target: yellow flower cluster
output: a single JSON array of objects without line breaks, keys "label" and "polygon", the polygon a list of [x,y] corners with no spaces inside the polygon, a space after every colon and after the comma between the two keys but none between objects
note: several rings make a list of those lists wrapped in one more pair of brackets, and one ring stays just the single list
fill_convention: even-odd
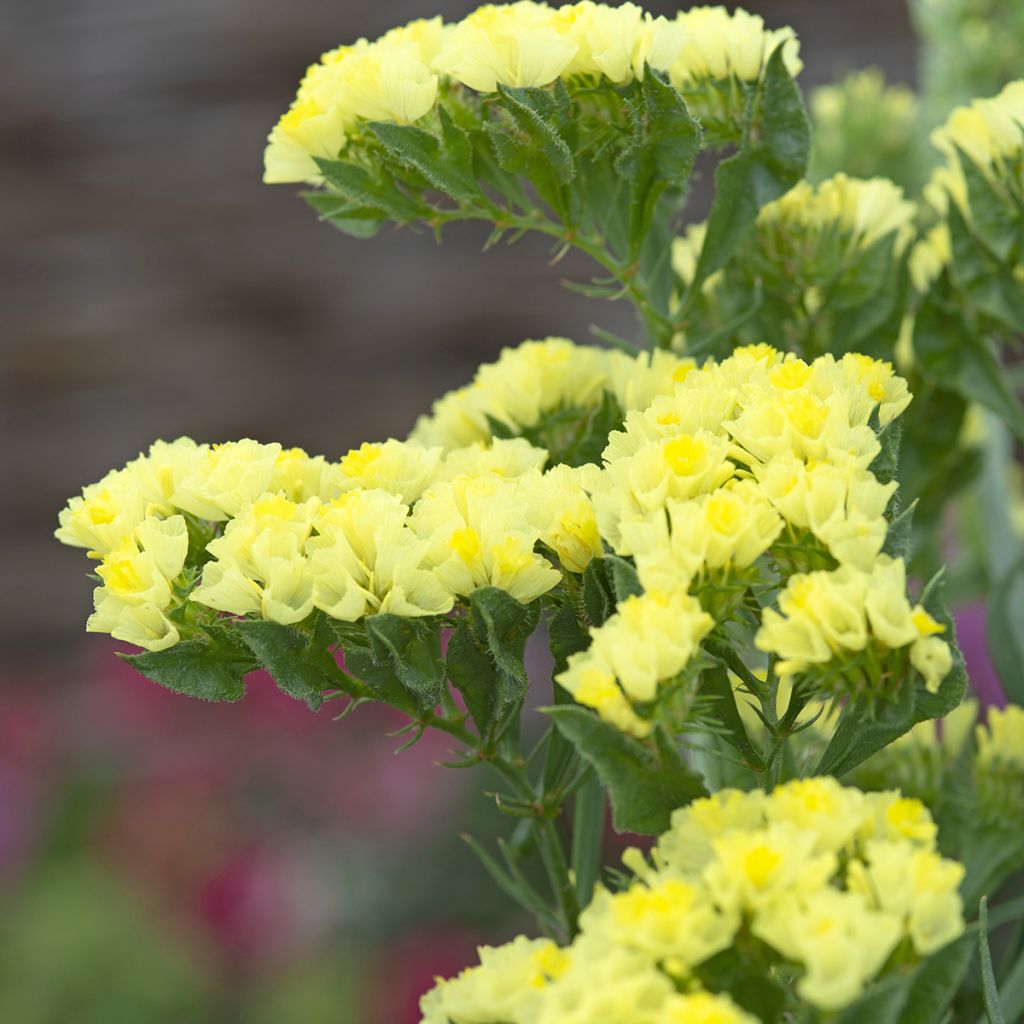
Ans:
[{"label": "yellow flower cluster", "polygon": [[[574,656],[557,680],[581,702],[621,729],[642,737],[652,729],[647,710],[658,696],[659,686],[679,679],[707,633],[755,577],[755,563],[769,550],[784,565],[805,558],[837,569],[811,576],[833,586],[850,575],[865,580],[890,562],[879,557],[888,527],[884,514],[896,484],[881,484],[868,468],[881,448],[871,418],[888,425],[911,401],[906,385],[887,364],[861,356],[823,357],[810,364],[762,345],[737,350],[731,358],[688,371],[671,394],[658,395],[645,410],[628,412],[623,430],[611,432],[601,472],[589,472],[583,485],[590,490],[599,534],[618,555],[633,557],[644,594],[621,604],[609,622],[591,629],[591,648]],[[916,631],[892,647],[914,642],[912,660],[932,682],[948,669],[948,647],[935,637],[919,637]],[[838,653],[863,650],[867,642],[835,646],[828,606],[822,612],[824,625],[807,640],[823,663]],[[763,642],[771,648],[781,615],[768,609]],[[906,604],[902,563],[891,563],[899,578],[899,600]],[[855,611],[864,621],[867,590],[861,586]],[[891,640],[903,623],[882,634]]]},{"label": "yellow flower cluster", "polygon": [[986,723],[976,726],[977,760],[979,768],[985,770],[997,767],[1011,768],[1024,775],[1024,708],[1014,705],[1010,705],[1003,709],[992,707],[988,709]]},{"label": "yellow flower cluster", "polygon": [[423,999],[424,1024],[553,1024],[571,1019],[576,1024],[663,1024],[670,1021],[733,1024],[754,1020],[725,995],[703,992],[698,981],[700,966],[714,956],[760,939],[774,955],[774,963],[787,962],[797,971],[796,993],[815,1009],[833,1013],[854,1002],[899,948],[900,961],[928,956],[962,934],[964,925],[959,889],[964,868],[936,853],[936,828],[925,806],[894,791],[865,794],[823,776],[784,784],[770,794],[725,790],[674,812],[671,829],[659,839],[649,863],[634,849],[623,858],[638,879],[615,894],[600,887],[580,920],[580,934],[567,949],[519,938],[501,950],[481,949],[481,963],[451,981],[443,981]]},{"label": "yellow flower cluster", "polygon": [[[247,440],[221,445],[198,445],[188,439],[155,443],[149,452],[89,486],[61,512],[57,538],[100,559],[96,612],[87,626],[154,651],[171,646],[181,638],[171,614],[187,602],[232,615],[260,617],[285,624],[299,623],[316,609],[346,622],[381,612],[411,617],[446,614],[457,600],[484,586],[498,587],[525,604],[551,589],[563,579],[557,565],[578,573],[603,549],[586,483],[597,467],[556,466],[544,473],[548,452],[516,438],[479,440],[445,454],[441,448],[394,440],[364,444],[335,462],[294,449]],[[187,568],[189,520],[207,543],[205,556]]]},{"label": "yellow flower cluster", "polygon": [[652,724],[635,713],[634,704],[650,704],[657,697],[660,685],[674,678],[684,671],[715,622],[696,599],[676,586],[673,590],[648,590],[642,595],[630,597],[619,603],[616,611],[603,625],[590,629],[591,645],[587,650],[570,656],[566,670],[556,677],[559,684],[572,693],[577,702],[596,709],[602,717],[624,731],[642,738],[650,733]]},{"label": "yellow flower cluster", "polygon": [[372,43],[364,39],[328,52],[307,71],[292,106],[271,131],[265,155],[265,182],[279,183],[321,180],[315,158],[336,159],[362,120],[412,124],[432,112],[442,91],[458,84],[483,95],[504,87],[549,87],[556,79],[599,78],[620,86],[642,76],[646,65],[668,75],[684,91],[706,80],[756,81],[771,50],[784,41],[786,62],[794,74],[799,72],[798,44],[791,29],[767,32],[761,18],[739,10],[730,15],[723,7],[699,7],[680,13],[675,20],[652,16],[633,3],[612,6],[588,1],[556,7],[527,0],[482,6],[457,23],[443,25],[440,18],[421,20],[393,30]]},{"label": "yellow flower cluster", "polygon": [[784,677],[800,675],[838,660],[829,689],[840,690],[840,678],[854,692],[885,687],[893,665],[888,652],[906,650],[911,665],[920,673],[928,689],[935,692],[954,664],[951,649],[938,635],[946,631],[920,604],[912,607],[907,597],[904,562],[880,555],[869,572],[844,564],[832,572],[821,571],[792,575],[778,600],[779,610],[766,609],[755,642],[760,649],[779,658],[775,669]]},{"label": "yellow flower cluster", "polygon": [[670,79],[682,91],[705,80],[719,81],[732,78],[745,82],[757,81],[765,64],[776,48],[783,45],[783,59],[789,71],[795,78],[803,68],[799,55],[799,43],[792,29],[767,30],[761,17],[738,8],[731,12],[721,5],[695,7],[677,14],[677,22],[683,28],[685,42],[678,58],[670,69]]},{"label": "yellow flower cluster", "polygon": [[450,392],[434,403],[431,414],[420,418],[410,437],[424,445],[439,446],[447,451],[490,439],[493,421],[516,433],[536,426],[545,418],[560,410],[585,410],[598,406],[606,390],[614,396],[622,411],[645,408],[658,394],[670,394],[695,366],[694,361],[663,351],[633,355],[580,345],[563,338],[550,338],[504,349],[496,362],[482,365],[469,385]]},{"label": "yellow flower cluster", "polygon": [[888,235],[894,234],[900,247],[912,236],[916,206],[904,197],[902,189],[886,178],[856,179],[840,173],[814,186],[803,180],[777,200],[763,207],[758,216],[758,231],[764,237],[766,246],[788,247],[785,238],[794,233],[807,237],[836,233],[841,234],[848,249],[867,248]]},{"label": "yellow flower cluster", "polygon": [[932,133],[931,142],[949,158],[948,173],[940,181],[958,201],[964,195],[960,167],[961,154],[994,179],[1015,165],[1019,182],[1021,156],[1024,151],[1024,80],[1009,83],[995,98],[974,100],[970,106],[957,108],[951,113],[946,122]]}]

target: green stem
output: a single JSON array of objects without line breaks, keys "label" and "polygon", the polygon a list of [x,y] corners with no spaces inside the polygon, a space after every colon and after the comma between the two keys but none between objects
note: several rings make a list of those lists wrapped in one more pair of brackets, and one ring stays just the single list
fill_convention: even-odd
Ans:
[{"label": "green stem", "polygon": [[509,786],[517,798],[536,806],[535,817],[527,819],[554,899],[555,911],[564,939],[570,939],[576,934],[579,905],[573,885],[563,845],[556,826],[528,778],[522,762],[513,761],[493,751],[481,751],[478,746],[479,738],[467,729],[462,720],[433,715],[421,721],[424,726],[442,731],[458,740],[477,753],[479,763],[490,766]]},{"label": "green stem", "polygon": [[576,794],[574,803],[571,858],[577,901],[581,907],[586,906],[591,898],[600,873],[602,845],[605,819],[605,794],[598,778],[591,772]]}]

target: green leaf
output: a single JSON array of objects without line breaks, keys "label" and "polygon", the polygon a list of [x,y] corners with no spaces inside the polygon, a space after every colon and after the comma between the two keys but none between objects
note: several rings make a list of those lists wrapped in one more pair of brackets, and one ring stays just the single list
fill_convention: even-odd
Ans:
[{"label": "green leaf", "polygon": [[486,647],[476,641],[469,620],[462,620],[457,625],[448,643],[446,657],[446,671],[452,683],[461,694],[481,736],[486,736],[497,724],[504,701],[499,691],[501,685],[497,668]]},{"label": "green leaf", "polygon": [[931,378],[947,387],[953,388],[970,401],[975,401],[997,414],[1020,440],[1024,440],[1024,411],[1017,396],[1007,382],[1006,373],[989,341],[969,329],[957,312],[934,302],[925,302],[915,316],[913,344],[916,356]]},{"label": "green leaf", "polygon": [[1010,1021],[1024,1020],[1024,953],[1022,953],[1010,969],[999,988],[999,1004],[1005,1018]]},{"label": "green leaf", "polygon": [[344,679],[325,643],[322,647],[314,643],[310,637],[294,627],[264,620],[240,620],[235,623],[236,629],[259,663],[272,677],[281,691],[296,699],[303,700],[315,711],[323,701],[322,693],[327,690],[344,689]]},{"label": "green leaf", "polygon": [[244,694],[244,676],[256,667],[251,659],[240,658],[236,651],[227,646],[200,640],[186,640],[164,650],[134,655],[118,654],[121,658],[147,678],[174,692],[210,701],[238,701]]},{"label": "green leaf", "polygon": [[326,160],[317,158],[316,162],[328,184],[361,208],[379,212],[397,223],[408,223],[420,218],[426,212],[425,208],[415,203],[399,189],[394,180],[387,176],[373,177],[364,167],[343,161]]},{"label": "green leaf", "polygon": [[784,57],[785,44],[780,44],[772,54],[767,63],[763,88],[763,100],[762,143],[768,163],[773,167],[783,188],[788,188],[805,176],[811,151],[811,126],[799,87],[787,68]]},{"label": "green leaf", "polygon": [[1015,703],[1024,705],[1024,559],[1021,559],[997,582],[986,610],[986,627],[989,650],[1006,694]]},{"label": "green leaf", "polygon": [[672,811],[708,793],[700,777],[687,765],[676,750],[665,742],[658,742],[656,750],[623,733],[590,711],[578,706],[559,706],[542,709],[553,719],[556,728],[572,742],[581,756],[593,767],[609,795],[613,810],[615,830],[657,835],[668,828]]},{"label": "green leaf", "polygon": [[539,600],[525,606],[504,591],[493,586],[476,589],[470,596],[470,606],[474,630],[477,637],[485,641],[498,669],[522,685],[524,695],[528,680],[524,664],[525,645],[528,638],[536,629],[539,622]]},{"label": "green leaf", "polygon": [[647,66],[642,81],[633,85],[633,97],[627,101],[631,132],[629,141],[615,162],[615,170],[630,183],[629,253],[631,261],[636,258],[649,231],[659,199],[667,189],[682,193],[691,174],[701,143],[701,129],[690,115],[682,96],[661,75]]},{"label": "green leaf", "polygon": [[971,231],[1002,264],[1008,264],[1014,248],[1020,238],[1020,229],[1006,202],[994,188],[984,173],[961,149],[959,159],[967,189]]},{"label": "green leaf", "polygon": [[717,954],[698,966],[696,972],[703,986],[713,992],[726,992],[739,1006],[756,1015],[756,1019],[767,1024],[776,1024],[782,1020],[787,1001],[786,992],[778,982],[768,974],[761,962],[752,962],[734,947]]},{"label": "green leaf", "polygon": [[306,202],[318,215],[321,220],[325,220],[346,234],[361,239],[371,238],[378,234],[385,221],[381,211],[362,207],[345,197],[333,192],[318,191],[301,193],[302,197]]},{"label": "green leaf", "polygon": [[[401,163],[413,169],[429,182],[434,188],[458,201],[472,203],[479,197],[479,187],[471,172],[471,152],[469,165],[465,162],[466,152],[461,147],[461,140],[468,141],[448,118],[444,144],[434,135],[416,126],[387,122],[370,122],[369,127],[389,153]],[[454,140],[459,154],[453,159],[449,140]]]},{"label": "green leaf", "polygon": [[575,888],[579,905],[585,907],[593,896],[600,870],[605,820],[605,793],[597,777],[592,775],[576,791],[574,800],[571,863],[575,879]]},{"label": "green leaf", "polygon": [[737,705],[737,700],[725,666],[720,664],[707,670],[701,676],[700,692],[713,706],[714,712],[712,717],[725,728],[725,732],[723,738],[736,749],[751,769],[758,772],[765,769],[763,756],[750,739],[748,735]]},{"label": "green leaf", "polygon": [[[881,447],[880,451],[868,468],[880,483],[887,484],[896,479],[897,475],[903,431],[903,426],[900,418],[896,418],[878,431],[878,439]],[[872,413],[872,425],[877,427],[877,409]]]},{"label": "green leaf", "polygon": [[436,621],[420,618],[410,618],[387,614],[368,616],[365,621],[366,632],[370,640],[374,657],[378,664],[390,666],[398,680],[414,697],[416,705],[425,711],[438,705],[444,691],[446,672],[441,652],[440,627]]},{"label": "green leaf", "polygon": [[707,277],[725,265],[737,247],[751,231],[760,208],[779,197],[804,176],[810,152],[810,125],[799,89],[786,67],[780,44],[769,58],[763,83],[749,101],[760,116],[755,138],[753,130],[739,151],[718,165],[715,175],[715,193],[708,219],[705,239],[696,267],[694,277],[685,294],[682,309],[688,312],[696,300]]},{"label": "green leaf", "polygon": [[556,124],[557,107],[555,99],[547,91],[539,89],[512,89],[498,85],[498,106],[505,116],[499,121],[490,121],[485,126],[500,167],[511,174],[523,175],[530,180],[543,200],[560,215],[564,213],[560,190],[577,175],[572,151]]},{"label": "green leaf", "polygon": [[458,624],[448,645],[446,671],[452,683],[462,694],[481,735],[489,740],[525,699],[529,683],[523,661],[526,642],[539,623],[539,601],[525,607],[505,592],[493,587],[479,588],[470,596],[470,616]]},{"label": "green leaf", "polygon": [[978,941],[983,991],[984,1007],[988,1024],[1005,1024],[1005,1018],[1001,1010],[999,994],[996,983],[988,940],[988,925],[987,898],[982,897],[980,901],[979,914],[980,927]]}]

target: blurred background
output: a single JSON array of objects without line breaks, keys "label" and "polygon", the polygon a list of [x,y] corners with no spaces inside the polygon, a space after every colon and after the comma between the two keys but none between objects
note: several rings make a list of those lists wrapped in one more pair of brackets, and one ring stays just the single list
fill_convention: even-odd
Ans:
[{"label": "blurred background", "polygon": [[[456,971],[481,939],[500,939],[514,924],[455,832],[486,828],[487,801],[469,796],[477,781],[432,766],[447,754],[447,741],[429,738],[396,759],[387,716],[367,709],[342,722],[311,714],[258,680],[239,706],[201,707],[141,682],[116,660],[110,642],[82,634],[92,589],[79,554],[52,541],[57,511],[69,495],[160,438],[278,440],[335,458],[363,440],[405,435],[418,412],[506,345],[555,333],[586,341],[591,322],[625,333],[631,320],[626,309],[590,303],[561,289],[558,280],[587,270],[567,260],[552,270],[544,242],[530,239],[480,255],[485,228],[461,225],[438,247],[429,235],[388,234],[360,243],[321,225],[289,189],[260,184],[262,144],[308,63],[332,45],[434,13],[457,19],[474,5],[452,0],[277,0],[0,0],[0,416],[3,422],[2,553],[6,581],[0,599],[0,1018],[13,1024],[157,1022],[414,1024],[416,1000],[435,974]],[[896,0],[767,0],[745,4],[774,26],[793,25],[802,41],[805,90],[857,67],[879,65],[893,82],[915,83],[917,47],[908,10]],[[652,1],[647,8],[668,15],[676,5]]]}]

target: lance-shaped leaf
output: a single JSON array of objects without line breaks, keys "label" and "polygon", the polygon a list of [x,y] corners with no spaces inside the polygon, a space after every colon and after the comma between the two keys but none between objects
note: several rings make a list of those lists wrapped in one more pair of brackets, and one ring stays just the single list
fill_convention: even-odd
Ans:
[{"label": "lance-shaped leaf", "polygon": [[237,649],[227,644],[194,639],[179,642],[171,648],[135,655],[118,655],[125,661],[147,678],[172,691],[209,701],[238,701],[244,694],[244,676],[257,667],[253,658],[240,655]]},{"label": "lance-shaped leaf", "polygon": [[524,660],[526,641],[539,624],[539,601],[524,606],[504,591],[490,586],[474,591],[470,598],[470,616],[458,624],[449,644],[447,654],[447,673],[453,684],[462,694],[482,736],[492,736],[524,699],[529,685]]},{"label": "lance-shaped leaf", "polygon": [[390,665],[399,681],[415,695],[421,707],[431,708],[437,705],[443,692],[445,677],[444,661],[441,654],[440,625],[435,621],[422,618],[409,618],[388,614],[369,616],[365,621],[366,632],[370,639],[374,656],[379,664]]},{"label": "lance-shaped leaf", "polygon": [[327,183],[359,207],[367,210],[376,211],[397,223],[408,223],[420,218],[428,211],[426,207],[415,202],[402,192],[393,179],[388,175],[373,176],[362,166],[344,161],[317,159],[317,164]]},{"label": "lance-shaped leaf", "polygon": [[234,627],[259,663],[271,676],[281,691],[296,699],[303,700],[315,711],[322,703],[324,691],[347,688],[345,679],[328,648],[328,636],[321,634],[321,643],[295,627],[264,620],[238,620]]},{"label": "lance-shaped leaf", "polygon": [[684,298],[684,308],[688,309],[695,300],[705,279],[724,265],[754,224],[759,208],[780,196],[804,176],[810,151],[810,126],[799,89],[785,65],[780,44],[768,61],[763,82],[751,96],[751,118],[756,121],[756,136],[753,129],[739,151],[718,166],[715,176],[715,193],[708,219],[705,238],[692,281]]},{"label": "lance-shaped leaf", "polygon": [[616,171],[630,182],[629,250],[631,259],[636,259],[651,225],[659,199],[667,189],[682,191],[688,182],[701,142],[701,132],[698,124],[690,115],[682,96],[657,72],[646,66],[644,78],[632,86],[632,95],[627,101],[631,133],[615,164]]},{"label": "lance-shaped leaf", "polygon": [[563,213],[559,190],[577,175],[572,152],[558,125],[558,107],[554,96],[542,89],[514,89],[498,86],[498,108],[503,115],[500,120],[488,122],[486,128],[500,167],[511,174],[523,175],[531,181],[542,198],[558,213]]},{"label": "lance-shaped leaf", "polygon": [[[402,165],[409,167],[425,179],[432,187],[457,201],[471,203],[479,197],[479,187],[472,174],[471,155],[461,148],[461,141],[469,142],[449,119],[444,140],[418,127],[387,122],[372,122],[368,125],[390,155]],[[453,152],[449,139],[453,140],[458,152]]]},{"label": "lance-shaped leaf", "polygon": [[658,740],[653,748],[623,733],[588,710],[578,706],[559,706],[542,709],[553,719],[556,728],[573,743],[581,757],[593,767],[608,793],[612,804],[614,825],[617,830],[647,834],[659,834],[668,828],[672,811],[708,794],[701,777],[684,762],[680,754],[667,742]]}]

